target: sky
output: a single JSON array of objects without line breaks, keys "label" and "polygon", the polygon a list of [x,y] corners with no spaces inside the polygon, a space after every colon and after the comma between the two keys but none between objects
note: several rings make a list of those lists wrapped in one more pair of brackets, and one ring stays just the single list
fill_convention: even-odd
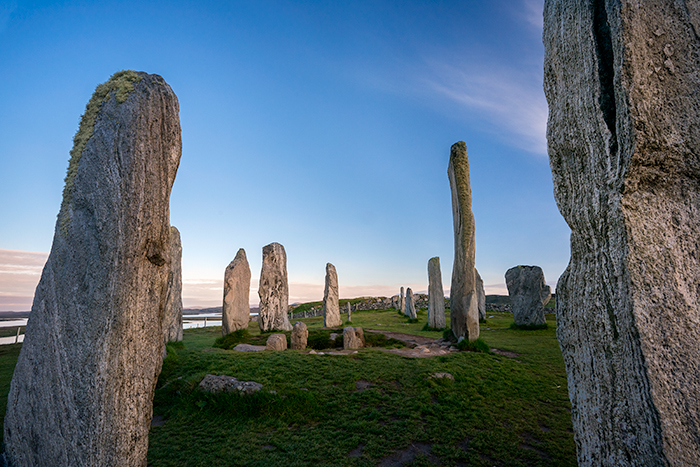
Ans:
[{"label": "sky", "polygon": [[183,153],[171,197],[171,223],[180,229],[183,246],[183,306],[208,307],[222,304],[223,272],[240,247],[246,250],[252,273],[251,304],[256,304],[263,246],[275,241],[286,247],[291,303],[322,299],[326,262],[336,265],[341,298],[397,294],[401,286],[427,291],[427,260],[439,255],[445,292],[449,295],[454,245],[450,189],[447,174],[450,146],[461,139],[467,143],[476,229],[476,266],[483,278],[487,294],[507,294],[503,275],[508,268],[521,264],[541,266],[552,289],[569,261],[569,229],[556,207],[546,148],[547,107],[543,92],[542,0],[444,1],[139,1],[0,1],[0,200],[0,310],[27,311],[52,242],[73,136],[93,90],[118,70],[129,69],[160,74],[179,98]]}]

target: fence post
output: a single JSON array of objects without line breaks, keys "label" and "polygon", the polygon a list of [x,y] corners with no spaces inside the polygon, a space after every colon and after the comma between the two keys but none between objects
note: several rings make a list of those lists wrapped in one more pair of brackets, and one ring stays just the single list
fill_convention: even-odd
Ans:
[{"label": "fence post", "polygon": [[15,344],[19,342],[18,341],[20,333],[21,326],[18,326],[17,331],[15,342]]}]

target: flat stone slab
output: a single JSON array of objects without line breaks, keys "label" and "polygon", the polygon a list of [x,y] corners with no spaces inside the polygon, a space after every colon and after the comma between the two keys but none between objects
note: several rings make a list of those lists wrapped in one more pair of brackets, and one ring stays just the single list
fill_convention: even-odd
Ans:
[{"label": "flat stone slab", "polygon": [[251,381],[240,381],[233,377],[225,375],[215,375],[207,374],[198,386],[200,390],[211,393],[228,392],[239,391],[244,394],[252,394],[259,391],[263,388],[263,385],[259,383]]},{"label": "flat stone slab", "polygon": [[262,351],[266,350],[266,346],[262,346],[247,344],[238,344],[232,349],[234,350],[244,352],[253,352]]}]

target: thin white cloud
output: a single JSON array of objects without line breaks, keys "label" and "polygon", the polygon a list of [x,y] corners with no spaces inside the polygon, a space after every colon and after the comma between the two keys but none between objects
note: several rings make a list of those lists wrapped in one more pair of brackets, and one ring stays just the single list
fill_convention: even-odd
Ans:
[{"label": "thin white cloud", "polygon": [[542,31],[543,27],[543,18],[544,0],[523,0],[523,17],[525,21],[539,31]]},{"label": "thin white cloud", "polygon": [[0,249],[0,311],[26,311],[30,309],[36,287],[40,279],[44,265],[48,257],[48,253]]}]

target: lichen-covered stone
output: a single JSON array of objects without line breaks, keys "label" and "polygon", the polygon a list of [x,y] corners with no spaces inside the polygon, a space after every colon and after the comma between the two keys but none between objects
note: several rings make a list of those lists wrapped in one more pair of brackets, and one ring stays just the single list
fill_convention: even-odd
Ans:
[{"label": "lichen-covered stone", "polygon": [[700,108],[700,4],[696,1],[574,1],[546,0],[544,14],[545,92],[549,105],[548,145],[556,202],[571,230],[571,261],[558,281],[556,293],[557,333],[566,366],[579,465],[651,466],[700,465],[700,295],[697,288],[700,275]]},{"label": "lichen-covered stone", "polygon": [[363,328],[358,327],[356,328],[349,326],[343,328],[343,349],[359,349],[364,347],[364,337]]},{"label": "lichen-covered stone", "polygon": [[308,334],[308,330],[306,324],[302,322],[296,322],[293,327],[290,339],[291,343],[290,348],[297,350],[303,350],[307,347]]},{"label": "lichen-covered stone", "polygon": [[475,268],[476,292],[477,290],[478,304],[479,320],[481,321],[486,319],[486,298],[483,280],[482,279],[478,271]]},{"label": "lichen-covered stone", "polygon": [[266,344],[266,350],[275,350],[279,351],[287,349],[287,340],[285,334],[273,334],[268,337]]},{"label": "lichen-covered stone", "polygon": [[222,335],[226,335],[235,331],[242,329],[247,329],[250,321],[250,311],[249,298],[251,278],[251,273],[245,250],[240,248],[235,257],[225,270],[224,279],[224,289],[222,313]]},{"label": "lichen-covered stone", "polygon": [[286,261],[286,253],[283,246],[278,243],[272,243],[263,247],[263,259],[258,292],[260,300],[258,321],[261,331],[268,331],[272,330],[289,331],[293,329],[289,321],[288,314],[288,300],[289,294]]},{"label": "lichen-covered stone", "polygon": [[445,302],[444,291],[441,276],[439,257],[432,257],[428,263],[429,292],[428,319],[428,326],[437,329],[442,329],[446,327],[445,314]]},{"label": "lichen-covered stone", "polygon": [[336,270],[333,264],[327,263],[326,268],[325,285],[324,290],[323,305],[324,327],[332,328],[342,326],[342,321],[340,314],[339,299],[338,280]]},{"label": "lichen-covered stone", "polygon": [[550,287],[546,284],[543,271],[540,267],[519,265],[509,269],[505,274],[505,278],[510,300],[510,304],[514,319],[515,324],[521,326],[537,326],[546,324],[544,312],[544,304],[548,302],[551,296]]},{"label": "lichen-covered stone", "polygon": [[407,288],[406,290],[404,314],[410,319],[417,319],[417,315],[415,305],[413,298],[413,293],[411,288]]},{"label": "lichen-covered stone", "polygon": [[160,76],[124,71],[96,89],[76,135],[51,251],[35,294],[24,342],[13,375],[4,422],[5,455],[12,467],[58,466],[83,467],[114,466],[145,466],[155,384],[161,368],[164,342],[163,323],[167,283],[171,268],[171,234],[169,222],[169,198],[181,155],[179,107],[175,94]]},{"label": "lichen-covered stone", "polygon": [[168,280],[164,312],[163,330],[165,343],[182,341],[183,337],[182,306],[182,249],[180,233],[176,227],[170,226],[171,265]]},{"label": "lichen-covered stone", "polygon": [[465,143],[461,141],[452,145],[448,170],[448,174],[452,196],[453,221],[455,246],[454,251],[454,259],[450,292],[451,324],[452,331],[457,338],[464,337],[471,341],[476,340],[479,336],[478,297],[476,290],[475,267],[475,224],[472,209],[472,197],[470,183],[469,163]]},{"label": "lichen-covered stone", "polygon": [[263,388],[262,384],[252,381],[240,381],[233,377],[225,375],[215,375],[207,374],[198,385],[199,389],[205,392],[216,393],[237,391],[243,394],[249,395],[259,391]]}]

